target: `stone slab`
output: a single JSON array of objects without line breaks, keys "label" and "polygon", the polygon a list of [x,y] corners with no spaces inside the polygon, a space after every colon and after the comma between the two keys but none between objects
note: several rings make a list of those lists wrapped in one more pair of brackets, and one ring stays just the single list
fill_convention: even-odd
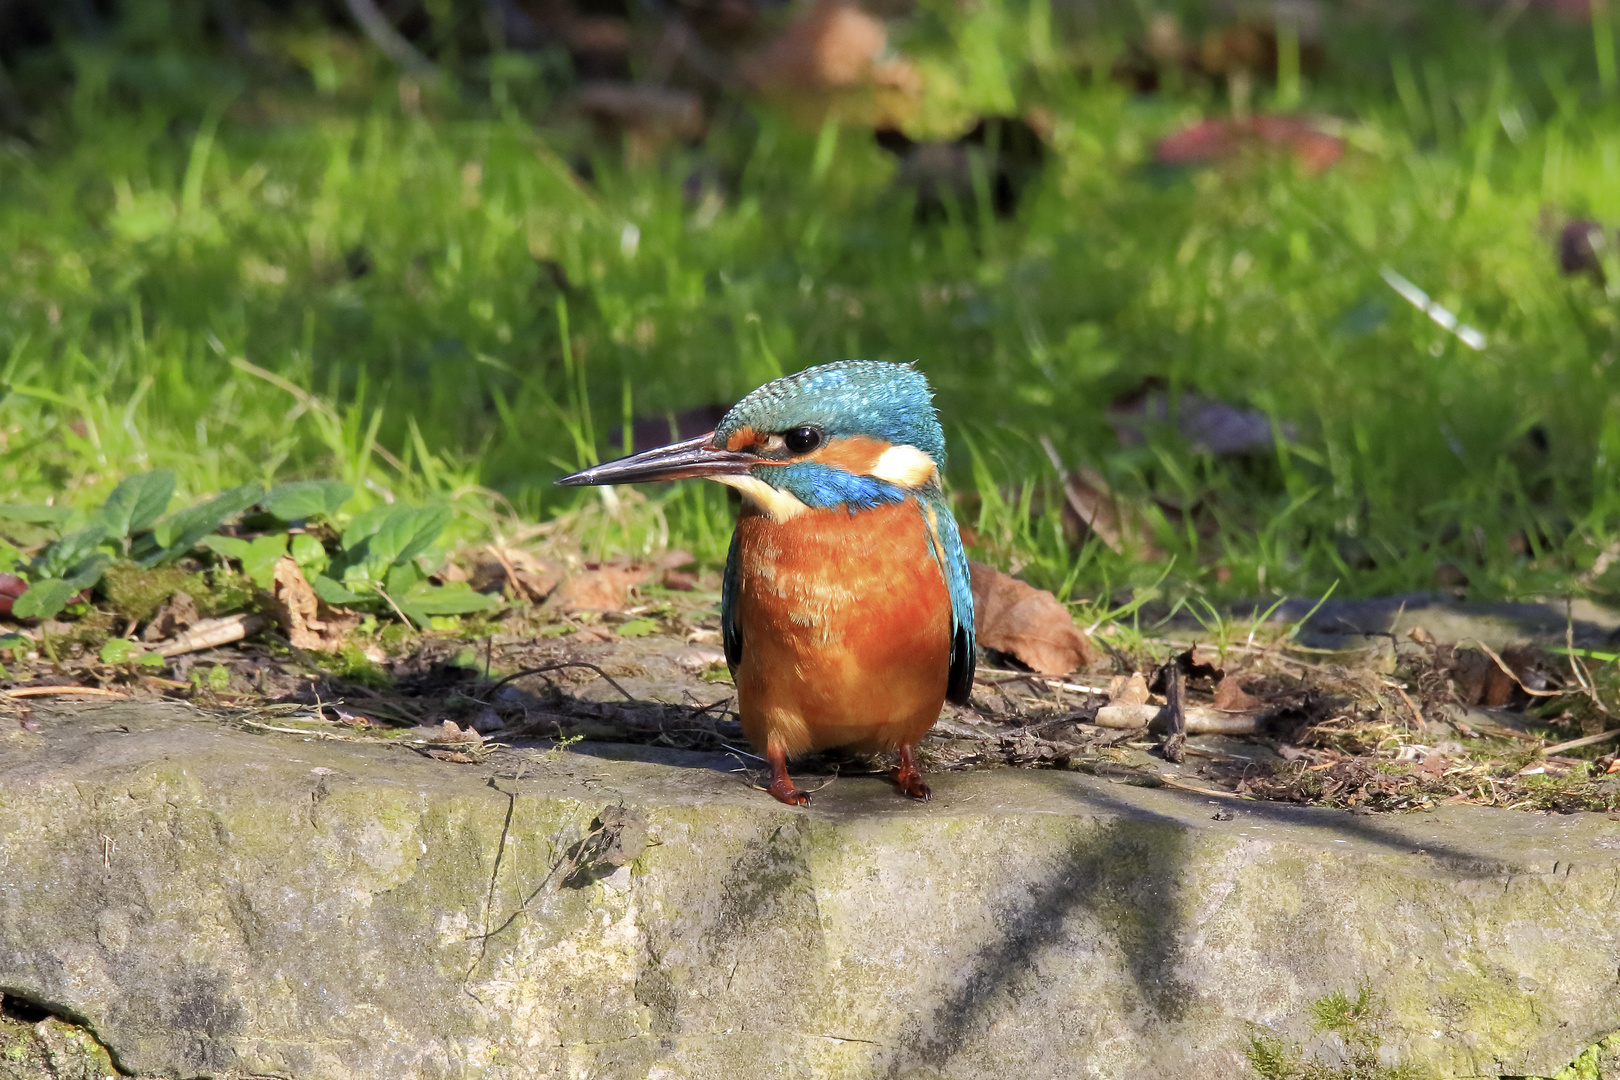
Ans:
[{"label": "stone slab", "polygon": [[[1511,602],[1464,601],[1439,593],[1415,593],[1365,599],[1288,599],[1277,605],[1267,621],[1288,626],[1300,622],[1299,643],[1315,648],[1354,649],[1394,636],[1399,642],[1413,627],[1422,627],[1438,641],[1451,644],[1481,641],[1496,650],[1521,642],[1562,645],[1568,636],[1578,648],[1613,649],[1620,640],[1620,612],[1583,599],[1551,598],[1539,601]],[[1237,604],[1231,611],[1237,618],[1250,611],[1265,613],[1272,603]]]},{"label": "stone slab", "polygon": [[1305,1023],[1311,1001],[1366,980],[1390,1007],[1386,1052],[1444,1077],[1549,1075],[1620,1023],[1620,823],[1601,816],[1551,816],[1460,806],[1393,818],[1223,799],[1048,770],[935,775],[932,803],[910,803],[877,779],[840,779],[795,811],[744,785],[731,757],[589,744],[561,754],[516,747],[472,766],[428,759],[406,748],[245,733],[187,707],[119,705],[36,711],[40,731],[0,734],[0,991],[85,1026],[130,1074],[171,1077],[402,1078],[994,1078],[1249,1077],[1243,1051],[1254,1032],[1276,1032],[1332,1053]]}]

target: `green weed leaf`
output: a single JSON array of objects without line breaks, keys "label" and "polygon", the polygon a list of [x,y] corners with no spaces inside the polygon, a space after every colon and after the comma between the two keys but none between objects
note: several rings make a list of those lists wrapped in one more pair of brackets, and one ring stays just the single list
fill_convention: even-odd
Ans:
[{"label": "green weed leaf", "polygon": [[52,506],[40,504],[0,504],[0,520],[40,525],[58,525],[66,521],[73,513],[72,508],[65,506]]},{"label": "green weed leaf", "polygon": [[148,529],[164,512],[173,496],[177,478],[172,470],[160,469],[127,477],[111,493],[100,511],[100,519],[110,537],[120,539]]},{"label": "green weed leaf", "polygon": [[228,558],[241,562],[245,560],[251,546],[250,541],[243,538],[216,534],[206,537],[200,542],[200,546],[204,547]]},{"label": "green weed leaf", "polygon": [[95,552],[77,564],[70,571],[62,576],[77,589],[89,588],[101,580],[106,568],[112,560],[110,556],[103,552]]},{"label": "green weed leaf", "polygon": [[99,658],[104,663],[118,665],[130,662],[132,658],[144,651],[137,643],[126,638],[109,638],[99,651]]},{"label": "green weed leaf", "polygon": [[368,513],[357,518],[345,533],[343,562],[345,579],[357,577],[376,582],[384,582],[391,568],[407,562],[428,549],[452,518],[450,507],[441,505],[421,508],[397,507],[386,508],[386,513],[374,516]]},{"label": "green weed leaf", "polygon": [[394,565],[387,572],[385,587],[391,595],[398,596],[407,594],[421,582],[422,574],[414,563],[406,562]]},{"label": "green weed leaf", "polygon": [[657,624],[653,619],[640,618],[625,622],[616,628],[618,636],[628,638],[635,638],[649,635],[657,629]]},{"label": "green weed leaf", "polygon": [[333,605],[347,605],[361,603],[368,599],[365,595],[353,592],[329,577],[319,574],[309,578],[312,589],[320,600]]},{"label": "green weed leaf", "polygon": [[40,570],[45,577],[64,576],[69,569],[82,562],[91,555],[106,536],[105,526],[99,522],[64,536],[48,549],[40,566]]},{"label": "green weed leaf", "polygon": [[320,539],[308,533],[299,533],[292,536],[291,545],[291,555],[307,576],[322,572],[329,566],[330,559]]},{"label": "green weed leaf", "polygon": [[473,591],[466,583],[454,583],[446,586],[422,585],[409,594],[395,597],[396,603],[414,621],[424,628],[430,628],[432,617],[468,614],[499,607],[500,601],[497,597]]},{"label": "green weed leaf", "polygon": [[353,494],[353,488],[341,481],[333,480],[310,480],[280,484],[270,490],[260,503],[265,510],[283,521],[298,521],[316,517],[331,518]]},{"label": "green weed leaf", "polygon": [[259,536],[251,540],[215,534],[201,539],[200,545],[238,562],[244,572],[258,587],[268,589],[272,582],[275,563],[288,552],[288,533],[273,533]]},{"label": "green weed leaf", "polygon": [[14,601],[12,612],[15,618],[52,618],[61,612],[84,587],[59,578],[45,578],[31,584],[28,590]]},{"label": "green weed leaf", "polygon": [[178,558],[220,527],[225,521],[254,505],[261,497],[263,489],[257,484],[247,484],[229,490],[200,505],[176,513],[158,524],[153,534],[159,549],[139,560],[142,567],[149,567]]},{"label": "green weed leaf", "polygon": [[248,553],[242,561],[243,571],[260,588],[270,588],[276,563],[287,554],[288,546],[287,533],[261,535],[250,542]]},{"label": "green weed leaf", "polygon": [[372,507],[354,516],[341,538],[341,547],[346,551],[356,548],[368,538],[377,532],[385,519],[400,508],[384,504]]}]

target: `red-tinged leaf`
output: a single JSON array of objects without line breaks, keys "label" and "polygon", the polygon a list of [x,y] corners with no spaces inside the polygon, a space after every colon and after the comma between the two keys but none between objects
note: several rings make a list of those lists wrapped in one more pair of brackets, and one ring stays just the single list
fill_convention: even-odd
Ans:
[{"label": "red-tinged leaf", "polygon": [[977,562],[970,562],[978,642],[988,648],[1011,654],[1039,674],[1062,675],[1090,664],[1097,656],[1085,632],[1075,625],[1067,608],[1048,591],[1038,589]]},{"label": "red-tinged leaf", "polygon": [[694,591],[698,586],[698,579],[696,575],[681,570],[665,570],[662,579],[662,586],[673,591]]},{"label": "red-tinged leaf", "polygon": [[28,583],[20,577],[8,573],[0,575],[0,614],[11,614],[13,602],[28,590]]},{"label": "red-tinged leaf", "polygon": [[1197,165],[1230,159],[1245,151],[1270,149],[1290,152],[1308,174],[1315,175],[1337,163],[1344,153],[1344,140],[1319,129],[1306,118],[1262,115],[1243,120],[1204,120],[1160,140],[1155,146],[1155,159],[1163,165]]}]

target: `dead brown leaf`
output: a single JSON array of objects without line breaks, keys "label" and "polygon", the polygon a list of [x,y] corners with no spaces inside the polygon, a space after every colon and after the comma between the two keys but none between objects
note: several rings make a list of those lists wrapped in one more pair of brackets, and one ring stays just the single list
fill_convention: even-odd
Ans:
[{"label": "dead brown leaf", "polygon": [[428,756],[438,760],[456,763],[470,764],[475,762],[474,758],[463,752],[440,749],[428,749],[426,752]]},{"label": "dead brown leaf", "polygon": [[446,719],[442,723],[434,741],[441,744],[469,743],[474,744],[480,744],[484,741],[483,736],[470,726],[463,728],[458,726],[454,721]]},{"label": "dead brown leaf", "polygon": [[757,55],[743,62],[744,75],[757,85],[773,85],[810,90],[855,87],[870,77],[874,65],[888,44],[885,24],[854,5],[836,0],[823,0],[804,16],[793,21]]},{"label": "dead brown leaf", "polygon": [[1246,692],[1238,683],[1237,679],[1228,673],[1222,677],[1215,687],[1214,696],[1214,706],[1217,710],[1231,712],[1245,712],[1263,708],[1263,702]]},{"label": "dead brown leaf", "polygon": [[632,589],[648,580],[652,573],[648,567],[616,563],[587,564],[587,568],[560,586],[553,599],[557,609],[563,612],[588,611],[618,611],[628,606]]},{"label": "dead brown leaf", "polygon": [[1174,430],[1194,449],[1220,457],[1272,452],[1279,436],[1292,440],[1297,434],[1297,426],[1286,422],[1275,424],[1264,411],[1239,406],[1191,392],[1170,393],[1161,380],[1149,379],[1134,391],[1113,401],[1105,417],[1123,447],[1144,446],[1156,430]]},{"label": "dead brown leaf", "polygon": [[820,0],[809,13],[793,21],[761,50],[739,62],[738,69],[748,83],[790,107],[789,111],[810,122],[838,95],[869,98],[866,120],[895,122],[913,112],[922,87],[922,78],[910,60],[887,55],[887,32],[884,23],[846,0]]},{"label": "dead brown leaf", "polygon": [[1011,654],[1037,672],[1058,676],[1091,664],[1097,655],[1085,632],[1075,625],[1069,611],[1050,592],[1038,589],[980,563],[970,562],[976,628],[979,642],[986,647]]},{"label": "dead brown leaf", "polygon": [[1070,472],[1050,439],[1042,434],[1041,443],[1054,467],[1064,479],[1064,517],[1066,529],[1079,534],[1081,541],[1087,533],[1097,537],[1103,544],[1116,553],[1130,552],[1145,560],[1156,561],[1163,558],[1163,553],[1153,541],[1151,523],[1140,509],[1117,498],[1104,477],[1098,471],[1082,466]]},{"label": "dead brown leaf", "polygon": [[1448,673],[1456,689],[1458,698],[1463,704],[1472,706],[1499,707],[1509,703],[1516,688],[1513,677],[1478,649],[1456,649],[1452,655]]},{"label": "dead brown leaf", "polygon": [[491,558],[479,560],[471,580],[472,588],[481,590],[497,583],[510,590],[515,599],[541,603],[554,590],[562,577],[562,571],[556,566],[520,548],[489,544],[487,551]]},{"label": "dead brown leaf", "polygon": [[316,596],[297,563],[289,556],[283,556],[273,568],[271,592],[278,618],[292,645],[296,648],[335,653],[347,634],[359,624],[359,616],[345,609],[330,608]]},{"label": "dead brown leaf", "polygon": [[1150,692],[1144,675],[1139,671],[1127,676],[1117,676],[1111,681],[1109,690],[1110,704],[1134,706],[1146,705],[1149,701]]},{"label": "dead brown leaf", "polygon": [[158,610],[148,623],[141,636],[144,642],[161,641],[175,636],[197,624],[201,617],[194,599],[184,592],[175,592]]}]

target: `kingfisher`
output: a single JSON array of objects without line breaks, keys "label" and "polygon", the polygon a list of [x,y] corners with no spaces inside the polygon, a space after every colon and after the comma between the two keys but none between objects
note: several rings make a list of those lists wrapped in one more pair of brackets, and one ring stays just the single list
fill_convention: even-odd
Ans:
[{"label": "kingfisher", "polygon": [[586,469],[557,481],[566,487],[707,478],[740,491],[744,502],[729,547],[721,595],[722,642],[737,692],[737,708],[745,735],[771,766],[770,795],[791,806],[810,802],[788,773],[788,760],[801,754],[834,748],[899,753],[893,781],[904,794],[926,801],[931,793],[915,760],[916,745],[937,720],[945,700],[967,704],[975,671],[975,636],[969,571],[958,528],[941,489],[946,446],[927,378],[912,365],[847,359],[810,368],[765,384],[741,399],[709,433]]}]

